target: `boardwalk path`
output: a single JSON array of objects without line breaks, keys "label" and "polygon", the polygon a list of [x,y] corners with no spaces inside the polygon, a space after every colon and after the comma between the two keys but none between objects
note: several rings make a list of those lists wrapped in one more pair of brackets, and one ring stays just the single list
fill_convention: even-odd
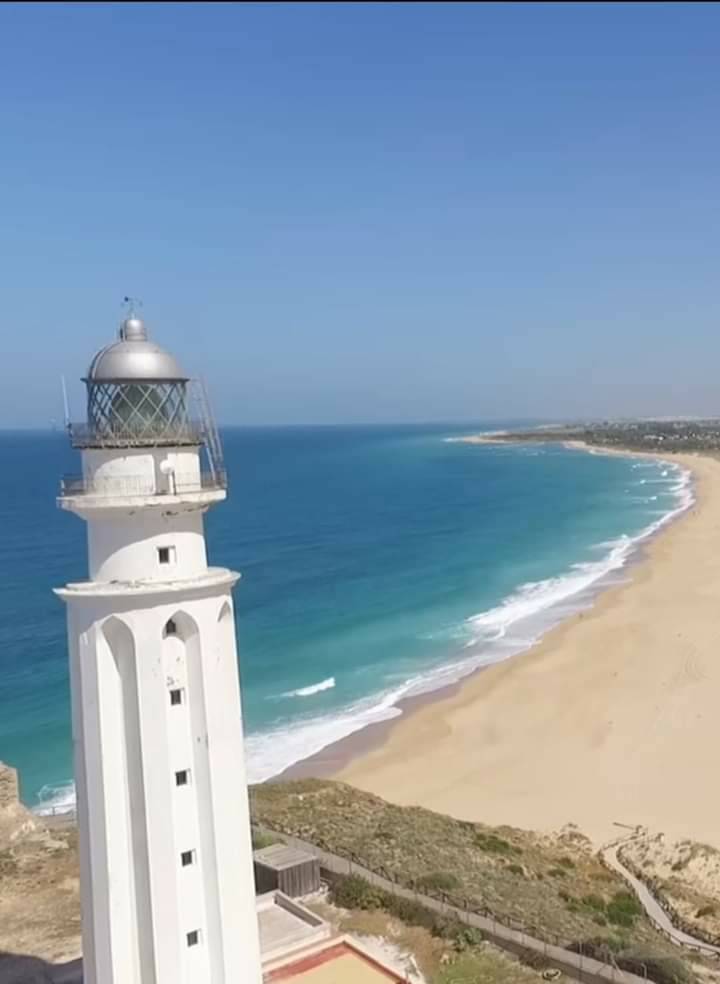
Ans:
[{"label": "boardwalk path", "polygon": [[621,861],[618,856],[618,851],[622,844],[614,844],[603,851],[602,855],[605,862],[626,880],[642,905],[651,921],[667,936],[677,945],[698,950],[709,955],[720,956],[720,947],[712,945],[687,933],[673,925],[669,916],[653,896],[645,884],[630,871]]}]

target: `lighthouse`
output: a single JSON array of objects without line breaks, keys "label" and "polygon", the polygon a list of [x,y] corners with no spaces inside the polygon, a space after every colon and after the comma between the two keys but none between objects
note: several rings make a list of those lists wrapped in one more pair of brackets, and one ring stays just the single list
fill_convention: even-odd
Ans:
[{"label": "lighthouse", "polygon": [[261,971],[232,594],[238,573],[208,565],[203,524],[206,511],[226,498],[226,480],[220,443],[202,387],[185,374],[173,356],[150,339],[144,323],[132,313],[120,326],[119,338],[96,353],[86,374],[87,422],[69,427],[73,447],[81,451],[82,475],[63,479],[58,504],[86,521],[89,579],[56,590],[67,606],[75,773],[80,850],[84,984],[261,984]]}]

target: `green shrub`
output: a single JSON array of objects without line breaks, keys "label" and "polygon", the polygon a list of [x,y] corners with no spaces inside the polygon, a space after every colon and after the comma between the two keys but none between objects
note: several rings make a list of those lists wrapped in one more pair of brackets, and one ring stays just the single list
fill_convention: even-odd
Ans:
[{"label": "green shrub", "polygon": [[253,829],[252,834],[252,844],[253,850],[258,850],[275,844],[280,842],[278,837],[271,834],[267,834]]},{"label": "green shrub", "polygon": [[458,887],[460,883],[458,878],[454,874],[447,872],[433,872],[419,877],[416,882],[416,888],[423,890],[448,892]]},{"label": "green shrub", "polygon": [[606,917],[609,922],[617,926],[624,928],[632,928],[634,924],[635,919],[634,915],[616,907],[612,902],[608,904],[606,911]]},{"label": "green shrub", "polygon": [[357,875],[350,875],[339,879],[332,884],[330,892],[331,901],[340,907],[351,909],[369,909],[384,908],[390,896],[381,890],[373,886],[363,878]]},{"label": "green shrub", "polygon": [[575,862],[571,858],[567,856],[563,856],[557,860],[556,864],[565,868],[569,869],[573,869],[576,867]]},{"label": "green shrub", "polygon": [[605,907],[605,913],[609,922],[622,927],[629,928],[633,926],[635,918],[643,912],[642,907],[636,897],[630,892],[621,891],[616,893],[611,900]]},{"label": "green shrub", "polygon": [[483,940],[482,932],[465,924],[454,916],[444,916],[436,915],[431,929],[432,935],[450,941],[455,951],[462,952],[474,946],[478,946]]},{"label": "green shrub", "polygon": [[696,918],[702,918],[708,916],[713,916],[717,913],[717,908],[715,904],[710,903],[701,907],[696,913]]},{"label": "green shrub", "polygon": [[602,897],[595,894],[588,894],[583,896],[581,900],[584,905],[600,913],[604,913],[606,906],[604,899]]},{"label": "green shrub", "polygon": [[571,943],[567,948],[570,952],[581,953],[604,963],[612,963],[617,959],[617,955],[622,949],[624,945],[622,941],[614,937],[605,938],[603,937],[598,937]]},{"label": "green shrub", "polygon": [[425,928],[435,936],[453,941],[453,945],[458,949],[477,944],[482,938],[478,931],[471,929],[454,916],[443,916],[426,907],[422,903],[387,892],[375,887],[357,874],[336,879],[330,888],[330,899],[333,904],[349,909],[371,910],[380,908],[407,925]]},{"label": "green shrub", "polygon": [[434,932],[438,916],[433,911],[428,909],[420,903],[413,900],[395,896],[385,892],[383,909],[408,925],[419,926]]},{"label": "green shrub", "polygon": [[539,972],[552,968],[553,964],[551,960],[542,953],[530,950],[522,951],[518,954],[518,960],[524,965]]},{"label": "green shrub", "polygon": [[557,877],[562,878],[566,877],[566,871],[562,868],[553,868],[548,870],[547,874],[552,877]]},{"label": "green shrub", "polygon": [[505,855],[514,853],[517,854],[522,854],[522,849],[512,844],[508,841],[494,834],[488,834],[480,833],[476,835],[475,842],[476,846],[482,850],[491,853],[496,853]]},{"label": "green shrub", "polygon": [[510,872],[525,877],[525,870],[522,865],[516,863],[512,863],[507,866],[507,870]]},{"label": "green shrub", "polygon": [[657,984],[690,984],[695,978],[687,966],[678,958],[638,949],[622,952],[616,959],[617,963],[620,968],[642,977],[646,974],[649,979]]}]

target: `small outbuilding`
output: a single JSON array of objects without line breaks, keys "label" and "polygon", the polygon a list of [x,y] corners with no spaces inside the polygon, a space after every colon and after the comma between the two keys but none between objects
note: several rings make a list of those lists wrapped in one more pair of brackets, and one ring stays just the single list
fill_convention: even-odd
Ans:
[{"label": "small outbuilding", "polygon": [[320,868],[318,859],[306,852],[283,843],[279,843],[254,851],[254,865],[256,892],[262,894],[278,890],[291,898],[298,898],[318,891],[320,887]]}]

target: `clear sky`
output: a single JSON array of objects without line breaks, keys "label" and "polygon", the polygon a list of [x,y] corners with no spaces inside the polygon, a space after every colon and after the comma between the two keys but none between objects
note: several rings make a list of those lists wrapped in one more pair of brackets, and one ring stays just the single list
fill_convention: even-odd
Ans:
[{"label": "clear sky", "polygon": [[[92,354],[116,332],[124,293],[140,295],[153,336],[173,350],[191,373],[207,376],[222,423],[349,422],[720,412],[720,6],[716,4],[189,4],[0,4],[0,248],[1,273],[0,426],[44,426],[62,415],[59,374],[77,380]],[[72,383],[73,410],[81,415],[81,386]]]}]

